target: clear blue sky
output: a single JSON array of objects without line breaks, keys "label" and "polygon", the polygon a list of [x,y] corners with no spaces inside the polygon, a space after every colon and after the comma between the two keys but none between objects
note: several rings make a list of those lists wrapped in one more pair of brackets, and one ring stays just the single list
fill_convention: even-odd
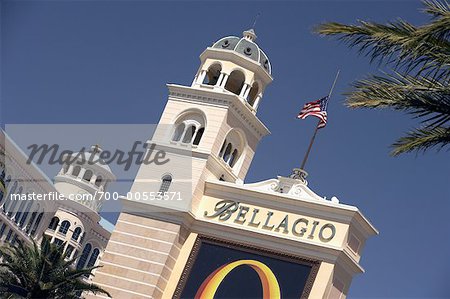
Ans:
[{"label": "clear blue sky", "polygon": [[341,68],[341,75],[329,108],[329,126],[320,131],[307,166],[310,187],[321,195],[330,197],[336,195],[342,202],[358,206],[379,230],[381,235],[367,242],[362,261],[366,274],[355,277],[348,298],[448,298],[450,294],[448,279],[450,275],[450,208],[449,159],[447,151],[393,158],[388,155],[390,143],[417,123],[406,115],[390,111],[350,110],[344,107],[342,94],[352,81],[376,70],[378,66],[370,66],[367,60],[338,42],[314,36],[310,31],[314,25],[324,21],[354,22],[357,18],[382,22],[399,17],[419,25],[427,20],[419,11],[419,1],[370,1],[208,2],[204,1],[166,2],[144,1],[1,1],[1,124],[20,123],[117,123],[136,124],[157,122],[167,99],[166,83],[190,84],[199,64],[198,55],[214,41],[226,35],[239,35],[252,24],[255,14],[262,12],[256,27],[258,43],[268,55],[272,63],[274,82],[266,91],[257,114],[273,133],[260,144],[247,178],[251,182],[288,174],[293,167],[299,166],[317,120],[296,121],[295,116],[305,101],[314,100],[327,94],[337,69]]}]

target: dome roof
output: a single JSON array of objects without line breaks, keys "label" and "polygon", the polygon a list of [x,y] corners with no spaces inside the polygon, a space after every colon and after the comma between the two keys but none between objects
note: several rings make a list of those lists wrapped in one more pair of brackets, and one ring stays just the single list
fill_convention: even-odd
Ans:
[{"label": "dome roof", "polygon": [[271,67],[270,62],[267,56],[259,47],[254,41],[256,39],[256,35],[253,29],[251,29],[243,32],[243,37],[241,38],[235,36],[231,36],[225,37],[219,40],[213,44],[212,48],[234,51],[257,62],[271,75]]}]

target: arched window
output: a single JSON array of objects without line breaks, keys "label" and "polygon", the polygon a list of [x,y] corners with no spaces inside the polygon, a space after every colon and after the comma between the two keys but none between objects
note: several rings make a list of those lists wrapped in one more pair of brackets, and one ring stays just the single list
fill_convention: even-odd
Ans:
[{"label": "arched window", "polygon": [[248,96],[247,101],[252,107],[254,107],[255,101],[258,95],[259,91],[259,87],[257,82],[254,82],[251,88]]},{"label": "arched window", "polygon": [[23,214],[21,219],[20,220],[19,225],[22,229],[24,227],[26,220],[27,219],[31,209],[32,209],[33,203],[33,201],[29,201]]},{"label": "arched window", "polygon": [[27,205],[27,201],[25,200],[23,200],[20,204],[14,217],[15,219],[15,223],[18,224],[19,224],[20,219],[22,214],[23,211],[24,213],[25,207],[26,203]]},{"label": "arched window", "polygon": [[39,211],[39,207],[35,212],[32,212],[31,215],[30,220],[28,220],[27,227],[26,225],[25,231],[28,235],[30,233],[33,223],[34,219],[35,219],[38,212],[37,211]]},{"label": "arched window", "polygon": [[228,162],[228,160],[229,160],[232,149],[232,147],[231,143],[228,143],[227,147],[226,148],[223,156],[223,160],[226,162]]},{"label": "arched window", "polygon": [[231,130],[227,135],[221,148],[219,152],[219,158],[222,158],[224,162],[233,168],[238,161],[244,150],[244,146],[246,143],[244,138],[241,133],[236,130]]},{"label": "arched window", "polygon": [[83,180],[90,182],[89,181],[91,180],[93,173],[91,170],[86,170],[86,171],[83,176]]},{"label": "arched window", "polygon": [[175,120],[176,127],[174,132],[172,136],[172,141],[181,142],[185,144],[189,144],[198,145],[200,142],[205,130],[206,126],[206,119],[204,114],[200,111],[190,110],[182,112],[180,116]]},{"label": "arched window", "polygon": [[214,64],[210,66],[207,72],[207,74],[203,82],[203,84],[212,85],[216,85],[221,73],[221,65],[219,64]]},{"label": "arched window", "polygon": [[89,242],[84,248],[82,254],[79,259],[76,267],[78,270],[84,268],[85,265],[92,248],[92,246]]},{"label": "arched window", "polygon": [[70,222],[66,220],[64,220],[61,224],[59,229],[59,233],[62,233],[64,235],[67,233],[70,227]]},{"label": "arched window", "polygon": [[82,231],[80,227],[77,227],[74,231],[71,238],[73,240],[78,241],[79,237],[80,236]]},{"label": "arched window", "polygon": [[74,167],[72,174],[73,176],[77,177],[79,174],[81,170],[81,167],[79,166],[75,166],[77,167]]},{"label": "arched window", "polygon": [[239,95],[244,85],[245,80],[245,76],[244,75],[241,71],[235,70],[230,75],[225,85],[225,89],[237,95]]},{"label": "arched window", "polygon": [[97,248],[96,247],[93,251],[91,256],[90,257],[86,267],[88,268],[94,266],[100,253],[99,249]]},{"label": "arched window", "polygon": [[169,175],[165,175],[162,179],[162,181],[159,192],[162,193],[164,193],[168,191],[172,181],[172,177]]},{"label": "arched window", "polygon": [[[7,214],[11,219],[14,212],[18,211],[16,209],[16,208],[20,200],[15,199],[14,201],[12,195],[10,198],[10,201],[12,201],[12,204],[9,206]],[[17,194],[22,194],[23,190],[23,188],[24,187],[20,186],[16,193]]]},{"label": "arched window", "polygon": [[63,173],[66,174],[69,168],[69,164],[64,164],[63,169]]},{"label": "arched window", "polygon": [[229,167],[233,167],[238,157],[238,151],[237,149],[233,149],[235,150],[233,151],[229,160],[228,163],[231,166]]},{"label": "arched window", "polygon": [[102,183],[102,176],[98,176],[96,179],[95,184],[96,186],[100,187]]},{"label": "arched window", "polygon": [[199,145],[201,139],[203,135],[205,128],[201,128],[197,131],[197,135],[196,133],[193,143],[193,145]]},{"label": "arched window", "polygon": [[219,157],[222,157],[226,146],[227,145],[227,141],[226,138],[219,152]]},{"label": "arched window", "polygon": [[185,125],[184,123],[180,123],[176,128],[176,129],[172,138],[172,141],[180,141],[180,140],[185,129]]},{"label": "arched window", "polygon": [[59,218],[55,216],[55,217],[52,218],[50,223],[48,227],[51,230],[56,230],[57,227],[59,223]]},{"label": "arched window", "polygon": [[34,237],[36,233],[41,221],[44,214],[44,212],[40,212],[39,215],[38,215],[33,227],[32,231],[31,231],[30,235]]},{"label": "arched window", "polygon": [[185,132],[182,142],[185,143],[191,143],[193,137],[196,131],[196,127],[194,125],[190,125]]}]

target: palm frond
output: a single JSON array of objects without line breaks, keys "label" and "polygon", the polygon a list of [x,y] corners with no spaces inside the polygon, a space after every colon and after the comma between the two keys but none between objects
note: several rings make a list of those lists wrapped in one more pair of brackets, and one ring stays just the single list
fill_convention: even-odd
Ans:
[{"label": "palm frond", "polygon": [[393,149],[390,155],[397,156],[403,153],[416,151],[417,152],[424,152],[429,149],[433,147],[437,147],[440,149],[450,144],[450,127],[436,127],[434,128],[427,128],[417,129],[408,133],[407,135],[399,139],[392,145]]},{"label": "palm frond", "polygon": [[358,25],[347,25],[334,22],[331,22],[318,25],[314,30],[318,34],[326,36],[335,36],[342,41],[351,47],[358,47],[360,53],[370,57],[371,62],[377,60],[381,63],[392,64],[396,70],[404,67],[407,72],[411,72],[416,69],[418,74],[426,73],[433,74],[437,77],[445,76],[449,74],[450,60],[450,43],[448,40],[448,36],[450,28],[450,15],[447,10],[445,17],[439,17],[433,22],[423,26],[417,27],[401,19],[385,24],[381,24],[372,22],[360,21]]},{"label": "palm frond", "polygon": [[425,7],[423,11],[433,16],[434,17],[438,17],[447,15],[450,9],[449,5],[447,3],[439,1],[433,0],[424,0],[426,1],[422,1],[422,2]]},{"label": "palm frond", "polygon": [[[64,247],[51,243],[49,238],[43,236],[40,246],[33,242],[32,246],[27,246],[19,242],[13,246],[7,246],[0,248],[3,260],[0,264],[0,292],[16,298],[18,296],[33,298],[79,298],[79,295],[83,292],[103,293],[109,296],[107,292],[100,287],[86,282],[85,277],[91,276],[94,269],[99,268],[97,266],[80,269],[76,269],[73,265],[75,259],[67,260],[64,251]],[[27,296],[23,296],[24,292],[27,292]]]},{"label": "palm frond", "polygon": [[414,115],[419,118],[429,126],[441,126],[450,120],[450,88],[447,83],[443,83],[424,77],[416,77],[395,73],[395,75],[386,74],[385,76],[372,75],[365,79],[357,81],[352,84],[353,88],[351,91],[346,93],[346,105],[352,108],[390,108],[405,111]]}]

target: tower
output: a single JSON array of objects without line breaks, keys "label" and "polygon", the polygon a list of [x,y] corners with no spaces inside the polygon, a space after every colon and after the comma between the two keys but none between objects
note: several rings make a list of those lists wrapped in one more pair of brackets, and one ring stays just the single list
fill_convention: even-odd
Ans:
[{"label": "tower", "polygon": [[[200,55],[200,66],[190,86],[168,84],[169,93],[168,100],[154,134],[147,143],[152,151],[159,150],[162,163],[141,165],[129,193],[122,200],[123,208],[102,260],[103,267],[97,271],[94,282],[105,288],[116,298],[213,298],[216,293],[225,290],[235,292],[228,296],[278,298],[280,294],[304,298],[345,298],[352,276],[363,271],[359,263],[362,248],[366,239],[378,232],[356,208],[342,204],[335,198],[330,201],[309,189],[305,180],[294,176],[277,178],[246,185],[244,180],[259,142],[269,131],[257,116],[265,89],[272,82],[271,65],[267,56],[255,42],[256,35],[253,29],[244,31],[243,37],[228,36],[217,41]],[[162,200],[160,195],[180,193],[181,201]],[[231,277],[240,272],[226,283],[224,277]],[[153,195],[153,200],[142,200]]]},{"label": "tower", "polygon": [[72,200],[76,200],[95,212],[99,211],[104,200],[98,195],[95,201],[91,198],[100,192],[106,191],[108,184],[116,179],[110,168],[100,157],[102,150],[99,145],[94,145],[87,151],[82,151],[78,153],[74,153],[64,158],[66,162],[58,174],[54,178],[54,185],[58,192],[62,194],[67,198]]},{"label": "tower", "polygon": [[60,171],[54,178],[54,188],[68,200],[62,202],[45,230],[45,235],[49,237],[52,243],[60,245],[65,243],[64,248],[69,258],[79,257],[76,263],[77,268],[90,267],[96,265],[104,250],[111,234],[101,223],[103,218],[98,214],[105,198],[99,194],[107,191],[108,184],[116,179],[110,168],[100,156],[102,150],[99,145],[93,145],[89,150],[71,154],[65,157],[65,162]]}]

